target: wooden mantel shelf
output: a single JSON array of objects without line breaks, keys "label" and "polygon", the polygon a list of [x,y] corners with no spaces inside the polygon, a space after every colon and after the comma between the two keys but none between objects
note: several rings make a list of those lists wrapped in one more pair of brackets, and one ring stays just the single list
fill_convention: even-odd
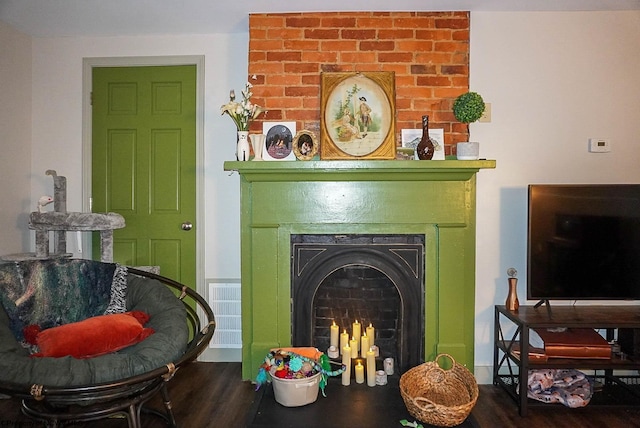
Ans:
[{"label": "wooden mantel shelf", "polygon": [[342,161],[248,161],[244,162],[236,161],[226,161],[223,168],[227,171],[238,171],[246,181],[444,181],[466,181],[481,169],[492,169],[496,167],[496,160],[461,161],[455,160],[433,161],[393,160],[385,161],[377,160],[371,161],[346,160]]}]

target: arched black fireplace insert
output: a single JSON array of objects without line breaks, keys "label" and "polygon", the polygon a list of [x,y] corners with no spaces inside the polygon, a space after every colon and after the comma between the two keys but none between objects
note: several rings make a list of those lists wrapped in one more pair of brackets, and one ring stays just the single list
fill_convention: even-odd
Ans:
[{"label": "arched black fireplace insert", "polygon": [[402,372],[424,361],[425,262],[425,235],[361,235],[306,235],[291,235],[292,279],[292,342],[294,346],[315,346],[323,352],[329,347],[330,325],[335,320],[343,331],[344,326],[350,327],[353,321],[358,320],[365,326],[372,322],[376,328],[376,344],[380,349],[380,358],[394,357],[398,369]]}]

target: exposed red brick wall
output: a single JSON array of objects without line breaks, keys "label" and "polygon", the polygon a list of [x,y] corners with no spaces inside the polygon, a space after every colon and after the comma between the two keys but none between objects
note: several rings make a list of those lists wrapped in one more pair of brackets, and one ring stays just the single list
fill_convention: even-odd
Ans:
[{"label": "exposed red brick wall", "polygon": [[311,13],[251,14],[249,18],[249,81],[253,84],[254,102],[269,110],[251,125],[253,132],[262,130],[262,121],[295,121],[298,130],[307,129],[319,134],[320,114],[320,72],[376,71],[394,71],[396,84],[397,144],[400,145],[400,129],[421,128],[421,116],[428,113],[432,128],[444,128],[445,144],[449,146],[468,139],[466,126],[456,121],[450,108],[456,96],[467,91],[469,84],[469,39],[470,17],[468,12],[336,12],[332,13]]}]

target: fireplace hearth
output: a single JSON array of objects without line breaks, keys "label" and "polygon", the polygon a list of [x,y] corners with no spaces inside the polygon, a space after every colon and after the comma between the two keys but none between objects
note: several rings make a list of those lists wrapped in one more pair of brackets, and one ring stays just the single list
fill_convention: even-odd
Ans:
[{"label": "fireplace hearth", "polygon": [[357,320],[364,326],[371,324],[375,327],[375,343],[380,351],[380,358],[393,357],[402,372],[424,360],[424,235],[378,235],[359,234],[355,235],[291,235],[292,272],[292,342],[294,346],[314,346],[325,352],[330,345],[330,326],[334,321],[340,326],[349,330],[352,323]]},{"label": "fireplace hearth", "polygon": [[[240,174],[241,208],[242,357],[244,379],[253,379],[266,354],[273,348],[316,343],[320,349],[324,346],[322,336],[311,324],[313,318],[334,316],[311,306],[318,297],[326,295],[330,302],[335,302],[334,292],[350,295],[364,283],[369,283],[365,291],[385,293],[383,300],[395,301],[398,314],[389,315],[397,325],[384,351],[392,353],[407,367],[423,360],[430,360],[440,353],[447,353],[472,370],[474,358],[475,280],[475,219],[476,175],[482,168],[495,168],[495,161],[363,161],[264,162],[225,162],[225,169],[236,171]],[[331,256],[324,274],[311,275],[302,288],[294,287],[292,272],[292,236],[323,236],[335,237],[410,235],[421,240],[424,258],[413,266],[421,266],[423,271],[415,281],[421,286],[409,288],[405,285],[413,275],[401,270],[387,258],[366,248],[344,250],[357,257],[351,260]],[[324,251],[308,250],[300,263],[302,277],[311,272],[314,262]],[[312,287],[315,298],[296,309],[297,292]],[[308,325],[300,328],[294,318],[299,311],[307,311]],[[354,307],[350,310],[359,312],[366,324],[370,308]],[[330,290],[324,279],[341,285],[342,290]],[[404,257],[395,257],[406,266],[406,252]],[[344,316],[351,320],[351,311]],[[415,306],[407,310],[408,302]]]}]

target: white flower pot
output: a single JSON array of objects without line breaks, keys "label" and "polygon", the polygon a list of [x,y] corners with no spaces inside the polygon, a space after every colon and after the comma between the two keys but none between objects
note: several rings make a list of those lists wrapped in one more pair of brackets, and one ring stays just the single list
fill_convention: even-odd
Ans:
[{"label": "white flower pot", "polygon": [[458,160],[479,160],[479,142],[459,142],[456,146],[456,156]]}]

